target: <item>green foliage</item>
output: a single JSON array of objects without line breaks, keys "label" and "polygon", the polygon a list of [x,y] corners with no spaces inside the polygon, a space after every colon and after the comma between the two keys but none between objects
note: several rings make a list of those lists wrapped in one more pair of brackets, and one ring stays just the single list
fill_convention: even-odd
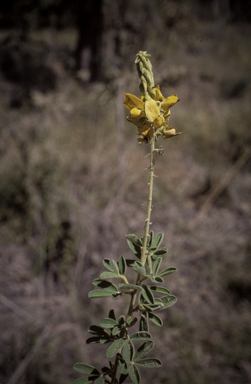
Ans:
[{"label": "green foliage", "polygon": [[[105,269],[93,283],[97,288],[89,293],[89,298],[111,297],[115,299],[129,294],[133,303],[127,316],[123,315],[117,318],[113,309],[109,311],[108,317],[101,320],[98,325],[91,325],[88,331],[92,336],[86,340],[87,344],[110,344],[106,352],[106,356],[109,360],[110,368],[103,367],[101,374],[96,368],[86,364],[75,364],[74,369],[89,376],[75,380],[74,384],[89,383],[123,383],[129,375],[132,382],[136,384],[140,383],[140,377],[139,368],[157,368],[161,366],[161,362],[156,358],[142,358],[151,351],[154,345],[149,329],[149,319],[154,325],[163,326],[163,321],[155,312],[168,308],[176,302],[176,298],[168,289],[161,285],[164,277],[178,270],[174,267],[169,267],[160,271],[162,257],[167,254],[167,248],[159,248],[163,238],[163,234],[159,233],[155,236],[151,230],[147,244],[147,262],[145,267],[140,261],[143,244],[143,239],[131,234],[126,236],[129,247],[136,260],[126,259],[122,256],[117,261],[106,258],[103,262]],[[112,381],[113,374],[119,366],[121,371],[119,381]],[[138,322],[138,331],[131,332],[130,329],[134,327]],[[115,278],[115,282],[108,281]],[[111,360],[115,358],[115,363]]]}]

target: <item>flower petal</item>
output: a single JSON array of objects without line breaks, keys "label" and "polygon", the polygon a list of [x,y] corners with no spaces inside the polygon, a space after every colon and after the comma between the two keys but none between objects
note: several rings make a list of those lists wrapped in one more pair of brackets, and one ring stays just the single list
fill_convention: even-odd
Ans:
[{"label": "flower petal", "polygon": [[152,100],[147,100],[145,103],[145,113],[149,121],[152,122],[156,119],[157,119],[160,113],[158,105],[156,101],[151,99]]},{"label": "flower petal", "polygon": [[177,132],[175,128],[171,128],[169,129],[165,129],[162,131],[162,135],[164,139],[167,139],[181,134],[183,132]]},{"label": "flower petal", "polygon": [[144,115],[144,111],[143,113],[142,109],[136,108],[136,107],[132,109],[131,110],[131,116],[139,117],[143,117]]},{"label": "flower petal", "polygon": [[146,119],[145,117],[141,117],[133,116],[132,115],[127,117],[127,121],[128,121],[133,124],[139,127],[143,127],[145,123]]},{"label": "flower petal", "polygon": [[142,109],[144,108],[144,104],[143,101],[134,95],[126,93],[124,94],[125,100],[124,105],[130,110],[136,107],[137,108]]},{"label": "flower petal", "polygon": [[153,123],[154,123],[154,126],[158,128],[162,126],[164,121],[164,117],[161,115],[160,115],[156,118],[158,119],[155,119]]},{"label": "flower petal", "polygon": [[178,95],[172,95],[168,97],[163,101],[161,106],[163,110],[167,110],[177,103],[179,100],[177,96]]},{"label": "flower petal", "polygon": [[155,87],[153,87],[152,92],[152,98],[157,101],[162,101],[164,100],[164,96],[162,94],[160,90],[160,86],[158,85]]}]

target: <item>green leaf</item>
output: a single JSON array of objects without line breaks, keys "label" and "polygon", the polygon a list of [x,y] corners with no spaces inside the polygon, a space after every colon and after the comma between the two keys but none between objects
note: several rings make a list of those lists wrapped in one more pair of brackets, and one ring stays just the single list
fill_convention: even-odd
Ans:
[{"label": "green leaf", "polygon": [[150,339],[151,339],[151,334],[148,332],[142,331],[140,331],[135,333],[130,336],[130,339],[136,341],[146,341]]},{"label": "green leaf", "polygon": [[89,338],[86,340],[86,344],[98,344],[96,343],[104,344],[112,341],[111,340],[107,335],[107,337],[103,337],[104,336],[100,337],[93,337]]},{"label": "green leaf", "polygon": [[127,241],[129,246],[129,247],[136,257],[139,259],[141,258],[141,247],[138,246],[129,241]]},{"label": "green leaf", "polygon": [[162,305],[160,309],[157,310],[163,310],[173,305],[177,302],[177,298],[176,297],[171,295],[172,296],[166,296],[161,298]]},{"label": "green leaf", "polygon": [[76,363],[73,368],[79,372],[87,374],[99,375],[99,371],[94,367],[93,366],[81,363]]},{"label": "green leaf", "polygon": [[157,250],[154,252],[155,257],[156,256],[163,256],[168,253],[168,249],[166,248],[161,248]]},{"label": "green leaf", "polygon": [[123,355],[124,359],[128,361],[132,361],[134,357],[135,351],[134,346],[130,339],[127,339],[125,342],[123,349]]},{"label": "green leaf", "polygon": [[140,322],[139,330],[141,331],[148,332],[149,330],[148,321],[146,317],[146,315],[145,317],[142,313],[141,315]]},{"label": "green leaf", "polygon": [[148,274],[144,276],[147,277],[151,282],[155,282],[155,278],[152,276]]},{"label": "green leaf", "polygon": [[121,275],[125,275],[126,273],[127,266],[126,265],[126,261],[124,257],[122,256],[121,256],[118,261],[119,272]]},{"label": "green leaf", "polygon": [[140,359],[144,356],[149,352],[150,352],[154,345],[154,342],[151,340],[150,340],[146,342],[141,345],[137,350],[135,354],[135,360],[138,359]]},{"label": "green leaf", "polygon": [[106,318],[100,321],[100,325],[105,328],[112,328],[118,325],[118,322],[117,321],[110,318]]},{"label": "green leaf", "polygon": [[166,295],[170,295],[171,292],[167,289],[163,287],[153,286],[150,287],[153,292]]},{"label": "green leaf", "polygon": [[123,315],[122,314],[119,318],[119,322],[120,326],[122,326],[126,324],[126,317]]},{"label": "green leaf", "polygon": [[141,251],[142,243],[140,239],[139,239],[134,235],[128,235],[126,236],[129,247],[134,254],[140,259],[141,255]]},{"label": "green leaf", "polygon": [[133,290],[138,289],[142,289],[142,287],[138,285],[132,284],[126,284],[122,283],[118,285],[119,289],[122,290],[128,289]]},{"label": "green leaf", "polygon": [[109,270],[109,271],[114,272],[114,271],[111,265],[110,266],[110,262],[111,260],[107,258],[106,257],[103,261],[104,266]]},{"label": "green leaf", "polygon": [[151,311],[159,310],[162,304],[163,303],[157,303],[155,304],[143,304],[143,308],[148,312],[153,312]]},{"label": "green leaf", "polygon": [[90,292],[89,291],[88,297],[91,298],[99,298],[112,296],[113,293],[111,291],[99,290],[94,290]]},{"label": "green leaf", "polygon": [[134,364],[131,364],[128,370],[129,375],[134,384],[139,384],[140,382],[140,376],[139,372],[137,368]]},{"label": "green leaf", "polygon": [[125,340],[123,339],[117,339],[108,349],[106,353],[107,357],[110,358],[117,354],[116,353],[120,351],[120,350],[123,346],[125,342]]},{"label": "green leaf", "polygon": [[158,274],[158,277],[162,277],[170,274],[173,273],[177,272],[177,268],[173,267],[170,267],[164,270]]},{"label": "green leaf", "polygon": [[158,273],[159,268],[162,261],[162,258],[160,257],[158,257],[154,264],[153,270],[153,274],[155,277]]},{"label": "green leaf", "polygon": [[93,281],[93,285],[98,286],[98,287],[106,290],[111,291],[114,293],[118,292],[118,290],[116,286],[117,285],[115,285],[108,281],[106,280],[96,279]]},{"label": "green leaf", "polygon": [[126,380],[128,376],[127,369],[123,368],[121,372],[119,380],[119,384],[121,384]]},{"label": "green leaf", "polygon": [[151,255],[148,255],[146,259],[146,264],[148,269],[148,273],[151,274],[152,274],[152,260]]},{"label": "green leaf", "polygon": [[131,320],[129,321],[127,321],[128,327],[132,327],[133,326],[137,323],[138,319],[139,318],[135,317]]},{"label": "green leaf", "polygon": [[158,283],[163,283],[164,280],[162,280],[164,279],[158,276],[157,275],[154,279],[155,282]]},{"label": "green leaf", "polygon": [[144,284],[142,284],[142,288],[143,288],[141,293],[146,301],[150,304],[154,304],[155,302],[154,297],[152,293],[150,288]]},{"label": "green leaf", "polygon": [[116,274],[119,274],[119,269],[116,261],[112,259],[110,261],[110,265],[113,270]]},{"label": "green leaf", "polygon": [[135,261],[133,268],[136,271],[144,276],[146,275],[146,270],[145,268],[140,261]]},{"label": "green leaf", "polygon": [[149,319],[155,324],[158,326],[162,326],[163,324],[163,322],[161,318],[155,314],[151,312],[148,315]]},{"label": "green leaf", "polygon": [[154,232],[152,231],[150,231],[147,241],[147,246],[150,248],[152,245],[153,240],[154,236]]},{"label": "green leaf", "polygon": [[142,242],[136,235],[132,234],[127,234],[129,235],[126,235],[127,240],[128,240],[134,244],[140,246],[142,246]]},{"label": "green leaf", "polygon": [[160,360],[155,358],[148,358],[144,359],[135,361],[135,365],[136,364],[139,366],[146,368],[158,368],[162,366],[162,364]]},{"label": "green leaf", "polygon": [[104,381],[104,376],[102,375],[100,376],[98,376],[100,377],[96,379],[94,383],[95,384],[102,384]]},{"label": "green leaf", "polygon": [[126,259],[126,263],[127,267],[133,267],[135,262],[135,259]]},{"label": "green leaf", "polygon": [[114,278],[118,277],[118,274],[114,272],[102,272],[100,276],[100,279],[105,279]]},{"label": "green leaf", "polygon": [[164,235],[163,233],[158,233],[154,239],[152,246],[154,247],[158,247],[161,243],[163,239]]},{"label": "green leaf", "polygon": [[121,328],[119,326],[115,326],[112,331],[112,335],[114,336],[120,333],[121,332]]}]

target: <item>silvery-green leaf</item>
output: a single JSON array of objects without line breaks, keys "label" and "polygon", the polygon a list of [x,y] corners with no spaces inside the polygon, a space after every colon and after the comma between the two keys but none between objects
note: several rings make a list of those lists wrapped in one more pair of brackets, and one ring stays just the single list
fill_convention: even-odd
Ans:
[{"label": "silvery-green leaf", "polygon": [[116,353],[120,351],[123,346],[125,342],[125,340],[123,339],[117,339],[108,349],[106,353],[107,357],[110,358],[117,354]]},{"label": "silvery-green leaf", "polygon": [[126,265],[126,261],[124,257],[122,256],[121,256],[118,261],[119,272],[121,275],[125,275],[126,274],[126,270],[127,266]]},{"label": "silvery-green leaf", "polygon": [[152,246],[154,247],[158,247],[161,243],[163,239],[164,235],[163,233],[158,233],[154,239]]},{"label": "silvery-green leaf", "polygon": [[158,277],[163,277],[172,273],[173,273],[177,272],[177,268],[175,267],[171,267],[167,268],[158,274]]},{"label": "silvery-green leaf", "polygon": [[99,375],[99,371],[94,367],[90,365],[81,363],[76,363],[73,368],[79,372],[87,374],[98,375]]},{"label": "silvery-green leaf", "polygon": [[96,290],[89,292],[88,297],[91,298],[97,298],[108,297],[113,295],[113,292],[111,291],[99,290]]},{"label": "silvery-green leaf", "polygon": [[100,325],[105,328],[112,328],[118,325],[118,322],[117,321],[110,318],[106,318],[100,321]]},{"label": "silvery-green leaf", "polygon": [[157,368],[162,366],[161,361],[159,359],[153,358],[148,358],[144,359],[135,361],[135,365],[136,364],[139,366],[146,368]]},{"label": "silvery-green leaf", "polygon": [[137,350],[135,354],[135,360],[140,359],[144,356],[149,352],[150,352],[154,345],[154,342],[151,340],[149,340],[142,344]]}]

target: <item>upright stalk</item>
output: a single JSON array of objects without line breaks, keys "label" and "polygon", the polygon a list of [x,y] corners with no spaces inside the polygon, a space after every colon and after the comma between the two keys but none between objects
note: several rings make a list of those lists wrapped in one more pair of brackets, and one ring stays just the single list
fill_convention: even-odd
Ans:
[{"label": "upright stalk", "polygon": [[[91,365],[78,363],[73,366],[76,370],[88,376],[77,380],[72,384],[86,383],[90,381],[97,383],[106,382],[112,384],[124,381],[128,375],[134,384],[140,384],[140,374],[138,368],[143,367],[148,368],[161,367],[161,361],[155,358],[143,359],[140,358],[150,351],[153,345],[152,337],[149,331],[148,319],[158,325],[162,325],[162,319],[153,312],[167,308],[176,303],[176,298],[164,287],[152,285],[153,282],[159,284],[163,282],[163,277],[178,270],[174,267],[167,268],[159,272],[161,257],[167,253],[167,248],[159,248],[164,233],[159,233],[154,237],[153,231],[149,233],[152,209],[155,154],[163,155],[164,149],[155,149],[155,143],[159,137],[167,139],[180,134],[175,128],[169,128],[170,108],[180,100],[175,94],[165,98],[161,93],[159,85],[155,86],[152,71],[152,66],[148,58],[150,55],[145,52],[141,51],[137,54],[135,62],[140,80],[140,88],[141,98],[126,92],[124,105],[130,110],[130,115],[127,120],[138,127],[138,143],[150,144],[150,160],[146,219],[144,223],[144,234],[142,239],[133,234],[126,236],[130,248],[136,260],[127,259],[121,255],[118,261],[106,258],[104,262],[105,269],[93,283],[98,288],[88,293],[89,298],[100,298],[111,297],[115,299],[123,295],[130,295],[130,301],[126,315],[121,315],[118,320],[113,309],[109,311],[109,316],[100,321],[99,325],[92,325],[89,330],[92,336],[87,340],[87,344],[94,343],[112,343],[107,350],[106,355],[108,359],[115,358],[114,363],[109,359],[110,369],[105,366],[100,371]],[[133,342],[140,342],[145,342],[136,350]],[[111,283],[109,279],[120,279],[120,284]],[[133,328],[138,320],[139,331],[135,333]],[[125,276],[129,271],[134,275],[129,279]],[[155,293],[165,295],[161,297],[156,297]],[[120,369],[120,379],[116,378]],[[139,299],[136,304],[137,294]],[[154,240],[150,242],[150,236]]]},{"label": "upright stalk", "polygon": [[[151,140],[150,160],[149,175],[148,191],[147,212],[147,216],[145,222],[145,226],[144,239],[142,251],[141,256],[141,263],[144,265],[146,261],[147,251],[146,253],[147,244],[147,240],[149,236],[149,229],[151,222],[150,222],[152,207],[153,184],[154,172],[154,165],[155,143],[155,136],[153,136]],[[131,295],[131,297],[127,315],[127,318],[132,315],[133,310],[136,297],[137,293],[137,290],[134,290]],[[116,356],[113,372],[111,384],[115,383],[117,373],[118,365],[118,356]],[[141,274],[138,274],[136,284],[138,284],[140,279]]]},{"label": "upright stalk", "polygon": [[149,229],[151,222],[150,222],[152,207],[152,200],[153,188],[154,168],[154,163],[155,143],[155,136],[153,136],[151,140],[150,162],[149,176],[148,191],[147,211],[147,215],[145,223],[145,229],[143,247],[141,255],[141,263],[144,265],[146,261],[147,252],[146,254],[147,241],[149,236]]},{"label": "upright stalk", "polygon": [[[146,251],[147,244],[147,240],[149,236],[149,229],[151,222],[150,222],[152,207],[153,184],[154,172],[154,165],[155,143],[155,136],[153,136],[151,140],[150,158],[149,177],[148,190],[147,211],[147,216],[145,222],[145,226],[144,239],[142,251],[141,256],[141,263],[144,265],[146,261],[147,252]],[[134,290],[131,295],[131,298],[127,315],[127,318],[132,315],[133,310],[136,297],[137,293],[137,290]],[[140,279],[141,275],[139,273],[137,277],[136,283],[138,286]]]}]

